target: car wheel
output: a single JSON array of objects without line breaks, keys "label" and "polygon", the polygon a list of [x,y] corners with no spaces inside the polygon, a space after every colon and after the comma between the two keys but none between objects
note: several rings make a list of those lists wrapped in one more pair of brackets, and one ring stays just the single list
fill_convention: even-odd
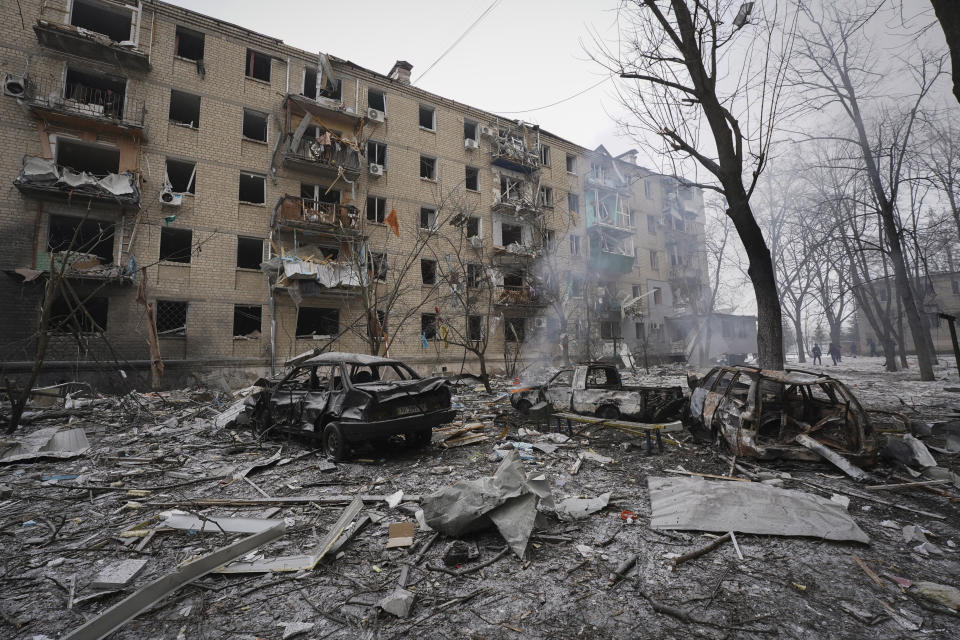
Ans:
[{"label": "car wheel", "polygon": [[600,407],[597,411],[597,416],[602,419],[609,420],[615,420],[619,418],[620,413],[617,407],[610,405]]},{"label": "car wheel", "polygon": [[409,447],[418,449],[423,448],[429,445],[432,439],[432,429],[422,429],[406,434],[406,437]]},{"label": "car wheel", "polygon": [[528,414],[532,406],[531,401],[524,399],[518,401],[515,407],[520,414],[524,415]]},{"label": "car wheel", "polygon": [[326,455],[333,460],[342,460],[346,458],[347,452],[347,446],[342,433],[341,429],[337,423],[330,423],[324,428],[323,435],[323,444]]}]

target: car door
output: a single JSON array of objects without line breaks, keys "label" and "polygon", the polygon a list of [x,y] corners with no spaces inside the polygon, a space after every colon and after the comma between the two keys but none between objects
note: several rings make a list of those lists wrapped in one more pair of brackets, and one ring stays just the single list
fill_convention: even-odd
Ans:
[{"label": "car door", "polygon": [[566,369],[558,372],[547,384],[545,393],[547,401],[551,403],[555,411],[566,411],[571,408],[574,371],[573,369]]}]

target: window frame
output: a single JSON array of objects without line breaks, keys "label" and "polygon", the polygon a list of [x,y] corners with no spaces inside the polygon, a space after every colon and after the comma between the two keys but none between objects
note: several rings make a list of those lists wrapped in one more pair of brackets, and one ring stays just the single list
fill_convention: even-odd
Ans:
[{"label": "window frame", "polygon": [[[431,105],[423,103],[419,103],[418,108],[418,125],[420,130],[433,132],[437,132],[437,108]],[[431,127],[427,127],[422,124],[424,112],[425,108],[430,110],[432,126]]]},{"label": "window frame", "polygon": [[[474,167],[470,165],[465,165],[465,179],[464,186],[465,190],[476,193],[480,193],[480,170],[478,167]],[[475,182],[475,185],[472,189],[469,185],[470,181],[470,173],[472,170]]]},{"label": "window frame", "polygon": [[[161,263],[170,263],[192,265],[193,249],[193,238],[192,229],[179,227],[162,226],[160,229],[160,240],[158,252],[158,261]],[[172,242],[174,237],[180,236],[181,242],[185,238],[189,238],[189,250],[185,256],[181,257],[169,257],[172,255],[178,253],[179,249],[174,250],[168,246],[168,251],[166,255],[164,253],[164,236],[170,237]]]},{"label": "window frame", "polygon": [[[245,140],[265,144],[269,144],[269,114],[257,110],[244,107],[242,112],[241,129],[242,138]],[[255,116],[262,116],[263,120],[263,139],[248,136],[246,132],[247,126],[247,118],[248,114]]]},{"label": "window frame", "polygon": [[[379,224],[385,224],[386,212],[386,198],[376,196],[368,195],[366,200],[365,217],[368,222]],[[371,213],[370,206],[372,200],[375,204],[382,203],[382,208],[375,206],[374,209],[374,217],[371,219]]]},{"label": "window frame", "polygon": [[573,175],[577,175],[577,155],[568,153],[566,155],[566,170],[568,174]]},{"label": "window frame", "polygon": [[[420,212],[418,220],[418,228],[422,231],[427,231],[434,232],[438,230],[438,210],[434,207],[424,205],[420,207]],[[428,214],[428,221],[430,213],[433,216],[431,226],[423,226],[425,212]]]},{"label": "window frame", "polygon": [[[367,105],[369,109],[375,109],[382,112],[386,115],[387,94],[386,91],[368,85],[367,90],[368,95],[367,98]],[[370,99],[371,93],[376,93],[380,95],[382,102],[382,108],[379,108],[372,105]]]},{"label": "window frame", "polygon": [[[262,261],[263,263],[263,256],[264,238],[237,235],[237,244],[236,269],[249,270],[254,270],[259,271],[259,266]],[[257,263],[257,266],[241,266],[241,242],[244,241],[246,242],[259,241],[260,249],[259,253],[260,257]]]},{"label": "window frame", "polygon": [[[238,203],[261,206],[265,206],[267,198],[267,182],[266,175],[241,170],[239,173],[238,184]],[[259,202],[255,201],[241,199],[240,194],[241,185],[244,175],[248,178],[259,178],[262,182],[263,192],[262,201]]]},{"label": "window frame", "polygon": [[[385,170],[387,170],[388,155],[388,147],[387,143],[382,142],[371,139],[367,141],[367,160],[372,164],[378,164]],[[377,162],[381,155],[382,150],[382,162]]]},{"label": "window frame", "polygon": [[[273,57],[267,54],[252,48],[247,47],[245,57],[245,78],[268,84],[272,84],[272,67]],[[266,78],[257,77],[255,74],[256,68],[256,57],[260,56],[266,58]]]},{"label": "window frame", "polygon": [[[420,154],[420,167],[419,176],[421,180],[427,180],[433,182],[437,182],[438,178],[438,160],[436,157]],[[425,177],[424,173],[425,161],[432,162],[432,171],[427,172],[433,174]]]}]

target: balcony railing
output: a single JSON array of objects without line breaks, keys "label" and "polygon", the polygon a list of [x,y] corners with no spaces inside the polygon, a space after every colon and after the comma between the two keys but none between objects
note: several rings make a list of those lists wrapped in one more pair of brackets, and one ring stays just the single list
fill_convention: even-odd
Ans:
[{"label": "balcony railing", "polygon": [[360,230],[360,217],[359,212],[355,206],[320,201],[287,195],[283,199],[281,203],[278,222],[282,224],[292,223],[320,227],[326,227],[338,230],[355,231]]},{"label": "balcony railing", "polygon": [[143,128],[145,108],[143,101],[129,99],[124,93],[87,86],[77,83],[70,83],[65,86],[51,79],[41,78],[29,80],[27,90],[27,100],[32,108],[53,111],[64,114],[103,121],[122,126]]},{"label": "balcony railing", "polygon": [[547,304],[547,300],[542,296],[538,290],[531,286],[525,285],[517,286],[505,285],[495,286],[494,293],[494,300],[497,305],[511,306],[515,305],[526,306],[542,306]]},{"label": "balcony railing", "polygon": [[591,171],[586,174],[585,178],[587,183],[606,187],[612,189],[629,189],[629,184],[627,181],[618,179],[613,172],[597,171]]},{"label": "balcony railing", "polygon": [[141,71],[149,71],[151,66],[148,54],[128,41],[122,43],[111,40],[108,36],[60,22],[61,17],[59,13],[56,20],[40,19],[34,27],[38,42],[43,46],[62,51],[70,54]]},{"label": "balcony railing", "polygon": [[507,194],[501,193],[496,196],[492,206],[492,210],[516,214],[523,213],[539,213],[540,209],[535,202],[518,194],[510,193]]},{"label": "balcony railing", "polygon": [[71,200],[80,198],[85,202],[90,199],[106,204],[129,205],[140,206],[141,194],[139,186],[139,175],[133,172],[113,173],[98,175],[56,164],[54,160],[32,156],[25,156],[20,173],[14,180],[14,184],[21,192]]},{"label": "balcony railing", "polygon": [[359,151],[345,144],[334,142],[324,145],[311,138],[302,138],[296,148],[292,147],[292,134],[286,144],[285,157],[286,162],[300,168],[311,168],[325,172],[337,173],[341,167],[345,173],[359,174],[362,166],[362,161]]}]

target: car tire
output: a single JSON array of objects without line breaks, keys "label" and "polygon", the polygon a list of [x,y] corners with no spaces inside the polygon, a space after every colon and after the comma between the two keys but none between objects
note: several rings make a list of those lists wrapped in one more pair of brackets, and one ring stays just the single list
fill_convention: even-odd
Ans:
[{"label": "car tire", "polygon": [[432,429],[419,429],[419,430],[407,433],[406,438],[409,447],[417,449],[421,449],[424,448],[430,444],[432,439]]},{"label": "car tire", "polygon": [[607,420],[615,420],[620,417],[620,413],[618,408],[614,406],[610,405],[606,405],[599,408],[596,413],[597,417]]},{"label": "car tire", "polygon": [[532,403],[528,400],[522,399],[517,402],[515,407],[518,412],[522,415],[527,415],[532,407]]},{"label": "car tire", "polygon": [[342,431],[338,423],[330,423],[324,428],[322,437],[324,450],[328,458],[335,460],[344,460],[347,456],[348,448],[343,436]]}]

